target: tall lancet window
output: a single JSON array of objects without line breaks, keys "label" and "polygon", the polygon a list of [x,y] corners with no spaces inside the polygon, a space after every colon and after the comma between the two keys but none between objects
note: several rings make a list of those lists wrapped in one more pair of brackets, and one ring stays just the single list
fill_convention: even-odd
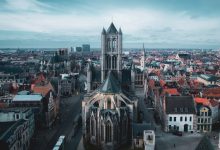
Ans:
[{"label": "tall lancet window", "polygon": [[113,141],[112,140],[112,129],[110,121],[107,121],[106,126],[106,143]]},{"label": "tall lancet window", "polygon": [[107,100],[107,109],[111,109],[111,99],[109,97]]},{"label": "tall lancet window", "polygon": [[95,136],[95,127],[96,129],[95,124],[95,120],[93,116],[91,118],[91,135],[94,136]]},{"label": "tall lancet window", "polygon": [[127,119],[125,115],[122,121],[122,136],[126,136],[127,128]]},{"label": "tall lancet window", "polygon": [[104,126],[105,125],[101,124],[101,141],[104,141]]},{"label": "tall lancet window", "polygon": [[110,37],[107,41],[107,51],[111,51],[111,40]]},{"label": "tall lancet window", "polygon": [[114,38],[112,42],[112,51],[115,52],[116,50],[116,39]]}]

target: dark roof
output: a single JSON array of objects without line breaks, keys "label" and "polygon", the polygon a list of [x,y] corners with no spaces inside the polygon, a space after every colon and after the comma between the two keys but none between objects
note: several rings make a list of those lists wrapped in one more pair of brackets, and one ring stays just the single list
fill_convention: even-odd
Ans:
[{"label": "dark roof", "polygon": [[114,22],[112,22],[107,31],[107,33],[114,33],[112,34],[118,33],[117,29],[116,28],[113,23]]},{"label": "dark roof", "polygon": [[16,121],[13,121],[9,122],[0,122],[0,138],[3,134],[4,133],[15,123],[15,122]]},{"label": "dark roof", "polygon": [[193,97],[191,96],[166,96],[165,99],[165,103],[166,113],[169,114],[194,114],[196,113]]},{"label": "dark roof", "polygon": [[131,70],[129,69],[123,69],[122,72],[122,84],[126,84],[130,85],[131,83]]},{"label": "dark roof", "polygon": [[143,138],[143,131],[146,130],[153,130],[153,128],[151,124],[134,123],[133,126],[133,137],[136,138]]},{"label": "dark roof", "polygon": [[186,59],[190,59],[190,54],[178,54],[180,58]]},{"label": "dark roof", "polygon": [[119,82],[114,76],[112,71],[110,71],[106,79],[102,85],[100,86],[99,91],[103,93],[120,93],[121,91],[120,83]]},{"label": "dark roof", "polygon": [[[19,126],[23,124],[25,124],[23,123],[27,121],[23,119],[21,119],[15,122],[13,120],[13,123],[10,122],[8,128],[6,128],[5,132],[3,132],[0,136],[0,140],[6,140],[14,134],[14,132],[18,127]],[[0,125],[2,124],[1,122]]]},{"label": "dark roof", "polygon": [[100,68],[96,68],[92,65],[89,67],[91,67],[92,73],[92,81],[95,82],[101,82],[101,70],[100,72],[101,69]]},{"label": "dark roof", "polygon": [[201,140],[197,146],[195,150],[214,150],[214,148],[207,136],[204,136]]}]

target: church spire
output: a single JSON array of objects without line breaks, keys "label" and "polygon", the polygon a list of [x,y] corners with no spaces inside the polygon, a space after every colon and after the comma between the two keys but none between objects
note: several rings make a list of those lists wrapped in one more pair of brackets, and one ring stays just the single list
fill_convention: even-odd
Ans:
[{"label": "church spire", "polygon": [[103,26],[102,34],[106,34],[106,31],[104,27]]}]

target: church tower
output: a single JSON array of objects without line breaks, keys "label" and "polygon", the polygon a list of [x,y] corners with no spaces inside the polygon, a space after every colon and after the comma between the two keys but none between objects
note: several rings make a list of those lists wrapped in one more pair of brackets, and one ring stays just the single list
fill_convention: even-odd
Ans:
[{"label": "church tower", "polygon": [[118,75],[117,76],[118,80],[121,81],[122,75],[121,71],[122,69],[122,32],[120,28],[119,27],[119,32],[116,28],[112,22],[107,31],[103,28],[103,30],[101,36],[101,51],[102,49],[101,56],[101,82],[104,83],[102,82],[106,79],[108,72],[109,71],[111,71]]}]

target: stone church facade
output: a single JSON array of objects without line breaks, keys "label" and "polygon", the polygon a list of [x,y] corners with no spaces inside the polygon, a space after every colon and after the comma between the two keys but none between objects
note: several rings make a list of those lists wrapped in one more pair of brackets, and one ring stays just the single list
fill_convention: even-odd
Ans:
[{"label": "stone church facade", "polygon": [[[101,84],[96,90],[92,91],[89,89],[82,102],[82,119],[84,140],[94,145],[98,148],[105,149],[117,149],[132,140],[132,123],[136,121],[137,113],[137,99],[132,91],[128,91],[123,88],[122,83],[122,61],[121,57],[122,51],[122,33],[121,29],[117,30],[112,22],[107,31],[103,28],[102,34],[102,38],[101,73]],[[91,88],[92,81],[91,64],[88,64],[87,77],[88,88]],[[133,85],[128,85],[131,87]]]}]

